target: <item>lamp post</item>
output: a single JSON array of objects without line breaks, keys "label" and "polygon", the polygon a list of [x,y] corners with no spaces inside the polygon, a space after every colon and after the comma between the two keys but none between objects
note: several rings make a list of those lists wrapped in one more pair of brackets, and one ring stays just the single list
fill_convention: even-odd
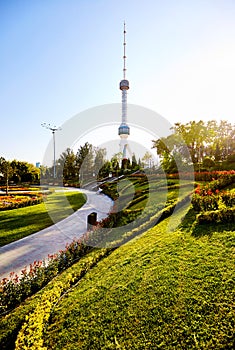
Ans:
[{"label": "lamp post", "polygon": [[53,164],[53,176],[55,180],[56,176],[56,167],[55,150],[55,133],[57,130],[61,130],[61,128],[60,127],[52,126],[51,125],[46,123],[42,123],[41,126],[52,131],[53,139],[53,153],[54,157]]}]

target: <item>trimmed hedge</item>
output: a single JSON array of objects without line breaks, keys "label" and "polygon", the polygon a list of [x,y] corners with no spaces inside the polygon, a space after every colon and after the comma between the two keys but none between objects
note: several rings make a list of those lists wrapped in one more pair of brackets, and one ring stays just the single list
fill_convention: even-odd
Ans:
[{"label": "trimmed hedge", "polygon": [[209,211],[198,214],[196,219],[199,224],[221,223],[235,223],[235,207],[232,208],[222,209],[221,210]]}]

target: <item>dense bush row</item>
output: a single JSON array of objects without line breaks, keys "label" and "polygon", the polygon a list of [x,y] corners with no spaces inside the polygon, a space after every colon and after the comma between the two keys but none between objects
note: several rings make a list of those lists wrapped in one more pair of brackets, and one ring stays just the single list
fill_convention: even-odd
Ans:
[{"label": "dense bush row", "polygon": [[192,197],[192,205],[195,212],[199,213],[197,216],[197,223],[202,224],[212,223],[213,222],[218,223],[235,222],[235,217],[234,213],[235,207],[235,191],[233,190],[222,191],[220,190],[234,183],[234,174],[229,173],[229,174],[226,173],[221,177],[214,179],[206,185],[202,186],[198,185]]},{"label": "dense bush row", "polygon": [[[101,221],[101,225],[98,225],[97,228],[89,238],[89,244],[95,246],[102,246],[108,243],[110,247],[116,247],[125,243],[144,232],[150,228],[156,225],[163,220],[173,214],[174,211],[177,210],[187,203],[190,203],[191,196],[190,194],[180,199],[176,200],[172,203],[167,205],[167,206],[160,204],[154,208],[145,211],[143,216],[142,213],[142,209],[130,210],[126,210],[123,212],[114,213],[107,218]],[[111,237],[111,228],[119,226],[122,228],[118,232],[118,236]],[[124,225],[128,225],[126,224],[130,224],[127,231]],[[107,229],[110,228],[110,231]]]},{"label": "dense bush row", "polygon": [[38,303],[35,309],[31,314],[26,316],[26,320],[17,337],[15,350],[47,350],[43,345],[43,333],[45,325],[48,321],[50,316],[51,310],[53,306],[57,301],[61,295],[63,288],[67,288],[60,282],[54,284],[53,288],[50,291],[44,292],[40,303]]},{"label": "dense bush row", "polygon": [[57,277],[36,295],[28,299],[8,315],[1,318],[0,343],[0,348],[3,350],[15,350],[15,341],[17,345],[17,349],[39,350],[42,345],[42,332],[44,332],[48,324],[47,322],[47,318],[51,313],[56,304],[63,296],[67,294],[69,290],[75,286],[86,273],[111,252],[109,249],[95,249],[84,257],[80,259],[78,263],[69,268],[66,272],[59,276],[59,283]]},{"label": "dense bush row", "polygon": [[53,278],[89,252],[92,248],[80,241],[75,241],[66,246],[65,250],[61,251],[57,254],[48,256],[47,261],[36,261],[28,267],[29,269],[25,268],[21,271],[21,275],[19,276],[12,272],[8,278],[5,278],[0,281],[0,314],[2,314],[9,310],[13,309],[29,296],[35,293],[43,287]]},{"label": "dense bush row", "polygon": [[215,194],[210,190],[205,192],[203,195],[196,193],[193,195],[192,199],[192,203],[193,207],[196,212],[207,211],[212,211],[220,209],[224,209],[226,208],[235,206],[235,192],[227,191],[221,192],[217,189]]},{"label": "dense bush row", "polygon": [[[235,170],[230,170],[228,171],[209,171],[193,172],[195,173],[189,172],[183,172],[172,174],[167,174],[167,179],[180,179],[191,180],[208,182],[222,178],[228,178],[234,181],[235,179]],[[159,174],[158,177],[162,179],[165,175],[166,174]]]},{"label": "dense bush row", "polygon": [[197,222],[200,224],[222,223],[235,223],[235,207],[231,208],[230,208],[212,211],[200,213],[197,217]]}]

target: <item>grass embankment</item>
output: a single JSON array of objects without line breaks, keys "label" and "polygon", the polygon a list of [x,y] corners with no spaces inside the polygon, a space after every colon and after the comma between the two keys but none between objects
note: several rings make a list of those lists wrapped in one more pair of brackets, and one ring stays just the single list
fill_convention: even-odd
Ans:
[{"label": "grass embankment", "polygon": [[[234,261],[235,233],[229,225],[212,225],[208,236],[207,225],[201,227],[201,236],[196,238],[190,231],[196,216],[191,209],[181,225],[173,232],[167,231],[170,218],[163,221],[139,237],[120,247],[99,262],[89,272],[89,266],[102,253],[103,249],[96,249],[55,279],[43,290],[28,300],[1,321],[3,349],[14,349],[14,341],[26,315],[33,311],[40,304],[44,293],[52,288],[56,283],[63,282],[71,276],[75,278],[81,274],[81,270],[87,265],[87,274],[54,305],[49,321],[44,327],[43,340],[48,349],[85,349],[89,350],[104,349],[185,349],[234,349],[234,328],[235,308],[234,303],[235,291],[234,286],[235,282]],[[9,331],[12,344],[5,344],[3,338]],[[175,216],[181,217],[182,213],[180,209]]]},{"label": "grass embankment", "polygon": [[189,215],[185,219],[182,226],[173,232],[167,232],[168,219],[163,221],[140,237],[119,248],[95,267],[83,278],[78,286],[73,290],[56,306],[44,339],[49,349],[186,349],[233,349],[235,344],[234,323],[235,312],[234,299],[235,295],[234,288],[235,279],[234,262],[235,231],[226,231],[226,226],[214,226],[213,234],[208,236],[206,227],[201,228],[204,233],[198,240],[191,234],[190,230],[194,217]]},{"label": "grass embankment", "polygon": [[0,246],[4,245],[39,231],[65,218],[73,212],[80,208],[86,201],[85,196],[78,192],[69,191],[67,192],[56,192],[49,195],[47,201],[37,205],[0,212]]}]

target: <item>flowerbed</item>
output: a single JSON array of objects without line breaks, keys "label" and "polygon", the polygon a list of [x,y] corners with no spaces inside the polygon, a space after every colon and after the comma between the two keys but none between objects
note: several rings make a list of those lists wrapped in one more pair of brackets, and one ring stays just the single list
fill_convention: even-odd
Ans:
[{"label": "flowerbed", "polygon": [[[183,172],[172,174],[168,174],[166,175],[167,179],[186,179],[184,180],[194,179],[197,181],[204,181],[206,182],[221,179],[226,180],[231,182],[229,183],[235,182],[235,170],[231,170],[227,171],[214,171],[208,172],[210,171],[194,172]],[[165,174],[161,175],[161,174],[157,176],[160,178],[164,176],[165,176]]]},{"label": "flowerbed", "polygon": [[[13,192],[18,191],[40,191],[40,187],[33,187],[17,186],[8,186],[8,191],[15,191]],[[6,186],[0,186],[0,190],[5,191],[6,191]]]},{"label": "flowerbed", "polygon": [[220,209],[225,209],[229,207],[229,208],[235,206],[235,190],[227,191],[220,191],[215,185],[213,189],[213,183],[212,183],[208,186],[202,187],[198,186],[196,189],[194,194],[192,198],[192,204],[195,211],[197,212],[212,211]]},{"label": "flowerbed", "polygon": [[235,222],[235,189],[226,191],[220,190],[234,182],[233,176],[226,176],[221,178],[211,181],[208,185],[200,187],[200,184],[195,190],[195,192],[192,198],[192,205],[194,210],[198,213],[196,221],[200,224],[206,224],[215,222],[218,223],[228,223]]},{"label": "flowerbed", "polygon": [[26,193],[28,194],[23,193],[25,194],[9,195],[1,195],[0,198],[0,211],[5,210],[17,209],[18,208],[29,206],[41,203],[43,200],[43,195],[40,193]]},{"label": "flowerbed", "polygon": [[47,261],[36,261],[32,264],[30,264],[29,269],[25,268],[21,271],[21,275],[19,276],[13,272],[10,274],[9,278],[3,278],[0,282],[0,315],[14,308],[29,296],[35,293],[42,288],[53,278],[89,252],[92,248],[79,241],[74,241],[63,250],[57,254],[49,255]]}]

